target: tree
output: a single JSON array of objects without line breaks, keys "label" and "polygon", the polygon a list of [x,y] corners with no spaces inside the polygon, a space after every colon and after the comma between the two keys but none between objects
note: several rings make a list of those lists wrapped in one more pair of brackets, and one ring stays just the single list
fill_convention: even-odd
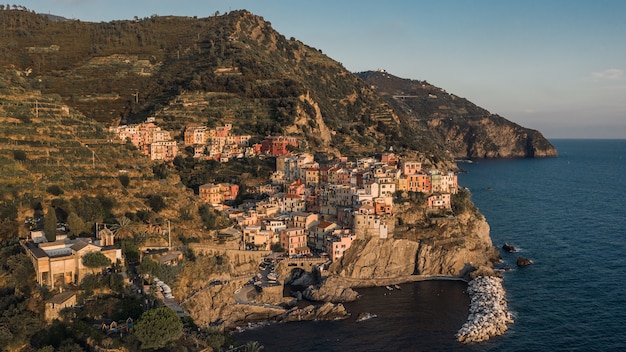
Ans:
[{"label": "tree", "polygon": [[121,247],[124,257],[128,263],[136,263],[139,261],[140,257],[140,253],[139,249],[137,245],[134,241],[130,240],[122,240],[121,243]]},{"label": "tree", "polygon": [[89,252],[82,256],[82,264],[86,267],[91,269],[94,274],[97,269],[100,269],[111,265],[111,260],[102,253],[103,252],[95,251],[93,252]]},{"label": "tree", "polygon": [[203,341],[208,345],[213,348],[214,351],[219,351],[221,347],[225,342],[225,336],[219,332],[218,328],[213,327],[209,327],[205,333],[203,337]]},{"label": "tree", "polygon": [[273,252],[284,252],[285,250],[282,245],[281,243],[277,242],[272,244],[271,244],[270,248],[272,251]]},{"label": "tree", "polygon": [[57,217],[55,208],[51,205],[50,205],[44,217],[44,231],[46,239],[50,242],[54,242],[56,239]]},{"label": "tree", "polygon": [[69,234],[73,236],[77,236],[84,232],[86,228],[84,221],[76,214],[77,213],[73,211],[68,215],[67,219],[69,230]]},{"label": "tree", "polygon": [[154,277],[156,276],[157,277],[161,274],[162,270],[161,266],[156,262],[152,260],[149,258],[145,257],[137,268],[137,272],[142,275],[147,274]]},{"label": "tree", "polygon": [[124,216],[119,219],[117,219],[118,224],[114,225],[113,230],[113,232],[116,238],[121,239],[125,239],[129,238],[133,236],[133,233],[131,229],[132,225],[132,221],[128,218]]},{"label": "tree", "polygon": [[165,201],[161,195],[155,194],[157,195],[153,195],[149,196],[148,200],[148,204],[151,208],[153,211],[157,213],[166,207]]},{"label": "tree", "polygon": [[182,337],[183,327],[181,320],[174,311],[166,307],[149,310],[143,313],[136,324],[134,333],[140,342],[142,349],[155,349],[167,347],[172,342]]}]

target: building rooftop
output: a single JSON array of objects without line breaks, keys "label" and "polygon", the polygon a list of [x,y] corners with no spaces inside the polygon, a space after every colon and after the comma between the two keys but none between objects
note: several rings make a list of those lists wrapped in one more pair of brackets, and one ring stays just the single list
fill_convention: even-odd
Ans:
[{"label": "building rooftop", "polygon": [[64,291],[54,296],[47,301],[47,303],[57,304],[61,304],[65,302],[77,294],[73,291]]}]

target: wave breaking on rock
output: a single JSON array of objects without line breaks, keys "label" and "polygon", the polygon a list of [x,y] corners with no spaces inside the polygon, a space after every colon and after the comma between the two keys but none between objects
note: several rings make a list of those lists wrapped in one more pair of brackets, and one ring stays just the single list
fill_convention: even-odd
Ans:
[{"label": "wave breaking on rock", "polygon": [[470,305],[468,318],[456,335],[457,340],[462,343],[482,342],[505,333],[513,322],[512,316],[508,310],[504,289],[502,285],[502,278],[491,276],[475,277],[468,285],[468,292],[470,296]]}]

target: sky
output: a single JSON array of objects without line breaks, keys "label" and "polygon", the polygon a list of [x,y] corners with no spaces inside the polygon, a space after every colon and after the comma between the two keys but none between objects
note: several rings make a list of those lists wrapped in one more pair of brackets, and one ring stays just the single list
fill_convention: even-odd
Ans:
[{"label": "sky", "polygon": [[352,72],[381,69],[399,77],[427,81],[525,127],[539,130],[548,138],[626,138],[626,1],[618,0],[429,0],[308,0],[123,0],[22,0],[19,4],[39,13],[48,13],[82,21],[97,22],[169,15],[205,17],[243,8],[271,22],[273,28],[288,38],[293,37],[310,46],[317,48]]}]

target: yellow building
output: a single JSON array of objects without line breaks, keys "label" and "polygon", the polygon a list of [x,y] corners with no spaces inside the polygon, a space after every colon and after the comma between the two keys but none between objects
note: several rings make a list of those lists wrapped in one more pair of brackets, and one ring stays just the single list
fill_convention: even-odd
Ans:
[{"label": "yellow building", "polygon": [[20,242],[29,256],[35,270],[36,279],[38,284],[44,286],[48,286],[53,289],[62,285],[73,283],[77,284],[91,271],[82,264],[82,256],[91,252],[100,251],[115,264],[118,260],[123,263],[121,249],[108,244],[106,241],[98,241],[94,243],[91,239],[81,238],[72,240],[66,239],[53,242],[47,242],[38,244],[30,241]]}]

